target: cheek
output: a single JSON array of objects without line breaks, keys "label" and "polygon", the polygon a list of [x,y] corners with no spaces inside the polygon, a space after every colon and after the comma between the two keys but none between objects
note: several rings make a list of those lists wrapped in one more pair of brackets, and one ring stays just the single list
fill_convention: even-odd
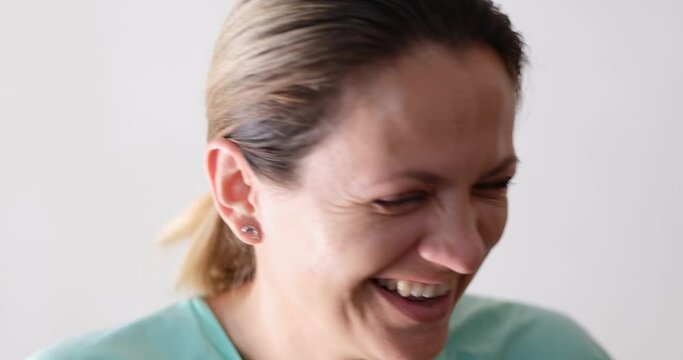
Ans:
[{"label": "cheek", "polygon": [[357,282],[376,275],[385,268],[390,266],[415,246],[417,240],[421,238],[425,229],[424,225],[425,221],[424,216],[416,215],[402,218],[382,216],[368,213],[361,216],[350,218],[327,227],[326,232],[327,236],[335,239],[335,254],[347,264],[344,266],[345,276]]},{"label": "cheek", "polygon": [[363,280],[375,273],[388,256],[387,249],[393,247],[386,245],[397,236],[386,231],[388,227],[382,226],[375,222],[370,221],[368,215],[355,212],[334,211],[318,204],[304,197],[284,199],[270,198],[262,202],[262,211],[259,215],[264,236],[264,242],[257,247],[257,254],[261,258],[258,265],[267,268],[269,273],[281,280],[287,279],[290,284],[304,284],[309,287],[315,286],[329,292],[343,291],[349,294],[349,287],[357,286]]},{"label": "cheek", "polygon": [[502,236],[506,225],[508,213],[507,198],[496,204],[482,204],[479,211],[480,215],[478,219],[477,226],[483,242],[489,250],[495,246]]},{"label": "cheek", "polygon": [[313,279],[317,278],[310,264],[320,257],[315,237],[315,223],[311,222],[310,210],[298,198],[281,198],[277,196],[272,195],[260,197],[260,205],[259,220],[263,235],[261,243],[257,244],[255,248],[257,257],[257,276],[267,277],[269,282],[279,287],[282,292],[286,287],[297,292],[307,278]]}]

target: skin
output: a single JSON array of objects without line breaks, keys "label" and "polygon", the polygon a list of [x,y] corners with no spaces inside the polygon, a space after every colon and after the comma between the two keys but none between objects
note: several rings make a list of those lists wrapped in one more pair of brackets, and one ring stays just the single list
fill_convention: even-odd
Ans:
[{"label": "skin", "polygon": [[[207,300],[242,355],[247,358],[431,359],[442,349],[448,334],[448,317],[431,323],[419,323],[403,315],[379,295],[371,278],[385,278],[456,284],[449,296],[456,302],[503,233],[507,217],[506,181],[515,175],[516,161],[512,137],[516,99],[514,85],[495,52],[483,46],[475,46],[455,51],[431,44],[417,47],[391,64],[358,77],[346,84],[335,119],[335,129],[300,162],[300,187],[285,190],[254,175],[236,146],[225,139],[210,142],[207,148],[207,161],[215,204],[224,221],[246,242],[254,246],[257,260],[256,280],[237,289]],[[246,224],[257,226],[262,236],[255,240],[237,231]],[[429,176],[410,176],[416,172]]]}]

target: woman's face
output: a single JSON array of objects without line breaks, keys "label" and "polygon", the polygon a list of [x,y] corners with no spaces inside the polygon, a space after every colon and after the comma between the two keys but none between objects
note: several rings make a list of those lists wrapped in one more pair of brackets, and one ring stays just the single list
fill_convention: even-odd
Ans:
[{"label": "woman's face", "polygon": [[256,247],[259,279],[277,293],[294,327],[300,327],[302,339],[312,332],[317,346],[349,358],[431,358],[439,352],[447,337],[448,319],[452,309],[491,249],[502,236],[507,216],[506,182],[514,175],[516,162],[512,136],[515,107],[514,87],[496,53],[484,47],[474,47],[455,52],[434,45],[420,47],[392,65],[358,77],[346,87],[336,117],[336,128],[300,163],[301,185],[297,189],[284,191],[266,186],[258,192],[259,218],[264,240]]}]

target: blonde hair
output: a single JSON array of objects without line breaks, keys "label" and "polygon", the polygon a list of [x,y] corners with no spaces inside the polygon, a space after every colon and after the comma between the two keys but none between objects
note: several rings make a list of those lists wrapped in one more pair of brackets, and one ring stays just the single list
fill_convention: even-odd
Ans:
[{"label": "blonde hair", "polygon": [[[491,47],[500,57],[513,81],[519,86],[524,55],[522,37],[512,29],[509,20],[491,1],[485,0],[245,0],[238,3],[226,20],[215,46],[212,64],[208,77],[206,101],[208,124],[208,139],[227,138],[238,145],[247,161],[257,175],[283,188],[294,188],[298,185],[297,162],[334,128],[330,121],[338,95],[345,80],[363,68],[370,68],[395,59],[420,43],[431,42],[457,50],[476,43]],[[210,196],[205,196],[165,228],[160,237],[163,244],[189,237],[192,241],[179,278],[181,284],[190,286],[204,294],[215,294],[232,288],[252,279],[256,270],[253,250],[234,235],[214,210]]]}]

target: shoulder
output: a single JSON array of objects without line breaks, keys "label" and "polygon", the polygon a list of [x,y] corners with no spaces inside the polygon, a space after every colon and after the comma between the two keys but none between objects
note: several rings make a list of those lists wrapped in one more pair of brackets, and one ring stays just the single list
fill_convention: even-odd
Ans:
[{"label": "shoulder", "polygon": [[452,315],[448,341],[443,353],[460,359],[505,359],[510,360],[559,359],[609,359],[608,355],[584,329],[569,317],[557,312],[533,306],[513,302],[498,300],[476,296],[466,295],[459,301]]},{"label": "shoulder", "polygon": [[[203,334],[202,327],[194,309],[196,300],[190,299],[165,308],[145,317],[114,329],[110,330],[95,332],[74,339],[68,340],[32,356],[29,360],[98,359],[183,359],[198,358],[197,354],[211,355],[211,344]],[[210,355],[201,358],[211,359]]]}]

